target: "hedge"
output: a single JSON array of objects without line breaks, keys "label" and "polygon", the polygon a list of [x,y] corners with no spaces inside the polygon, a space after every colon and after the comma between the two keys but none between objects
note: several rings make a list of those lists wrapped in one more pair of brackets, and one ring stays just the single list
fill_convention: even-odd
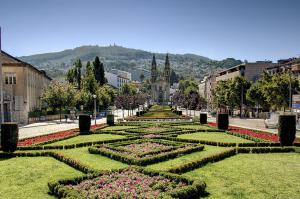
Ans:
[{"label": "hedge", "polygon": [[[151,176],[155,176],[159,175],[171,180],[178,182],[184,182],[188,185],[186,187],[180,188],[169,193],[164,193],[164,198],[178,198],[182,199],[199,198],[199,196],[205,192],[206,185],[205,182],[199,180],[195,180],[187,177],[183,177],[179,175],[165,172],[159,172],[135,166],[134,168],[139,172]],[[83,198],[83,196],[73,189],[65,187],[67,185],[76,185],[82,182],[82,181],[95,178],[105,174],[110,174],[114,172],[121,172],[127,169],[120,169],[116,170],[100,172],[69,179],[64,179],[57,181],[48,182],[48,186],[50,193],[54,195],[59,198]]]},{"label": "hedge", "polygon": [[148,157],[137,159],[139,158],[132,158],[122,154],[121,151],[110,151],[110,148],[101,148],[91,147],[89,148],[89,152],[93,154],[98,154],[103,155],[116,160],[119,161],[129,164],[137,165],[142,166],[159,162],[174,158],[180,155],[187,154],[194,152],[203,150],[205,146],[203,146],[196,145],[191,148],[183,149],[185,148],[178,148],[173,151],[165,152]]}]

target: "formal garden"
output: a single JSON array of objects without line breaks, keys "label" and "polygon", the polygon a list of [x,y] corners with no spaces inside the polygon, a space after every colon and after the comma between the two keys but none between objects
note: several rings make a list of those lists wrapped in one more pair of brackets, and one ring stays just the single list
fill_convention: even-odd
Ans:
[{"label": "formal garden", "polygon": [[164,113],[165,118],[181,117],[181,113],[168,107],[155,107],[135,118],[141,118],[141,122],[118,122],[110,126],[105,124],[96,126],[84,125],[89,130],[75,129],[44,136],[20,140],[15,151],[12,147],[7,151],[7,146],[1,146],[5,152],[0,152],[0,192],[1,198],[299,198],[300,192],[299,186],[300,170],[300,142],[297,138],[288,146],[284,146],[278,141],[280,137],[269,139],[271,135],[265,132],[260,132],[228,126],[225,130],[215,123],[207,123],[207,118],[188,122],[184,120],[175,122],[170,121],[148,122],[142,121],[147,117],[156,117],[155,113]]}]

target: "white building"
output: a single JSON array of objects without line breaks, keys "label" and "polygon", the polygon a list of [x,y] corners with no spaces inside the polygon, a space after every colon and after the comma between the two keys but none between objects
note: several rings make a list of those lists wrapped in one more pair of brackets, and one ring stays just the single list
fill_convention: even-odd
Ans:
[{"label": "white building", "polygon": [[121,89],[122,86],[127,83],[131,82],[131,73],[128,73],[128,72],[115,69],[111,69],[113,70],[110,72],[105,72],[105,76],[108,82],[108,84],[118,89]]}]

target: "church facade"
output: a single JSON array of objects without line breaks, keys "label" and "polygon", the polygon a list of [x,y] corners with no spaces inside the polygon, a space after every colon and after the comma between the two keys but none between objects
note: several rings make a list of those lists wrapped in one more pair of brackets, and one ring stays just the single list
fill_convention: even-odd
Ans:
[{"label": "church facade", "polygon": [[151,67],[151,96],[152,102],[153,102],[157,104],[168,104],[170,100],[170,64],[168,54],[166,56],[165,62],[165,66],[162,72],[158,71],[155,56],[154,54],[153,57]]}]

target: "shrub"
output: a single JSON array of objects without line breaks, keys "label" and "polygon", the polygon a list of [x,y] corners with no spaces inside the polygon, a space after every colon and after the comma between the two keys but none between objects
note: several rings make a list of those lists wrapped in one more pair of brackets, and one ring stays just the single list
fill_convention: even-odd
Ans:
[{"label": "shrub", "polygon": [[217,123],[218,129],[225,130],[227,130],[229,125],[229,115],[226,113],[219,113],[217,116]]},{"label": "shrub", "polygon": [[205,113],[200,113],[200,124],[207,124],[207,114]]},{"label": "shrub", "polygon": [[114,125],[114,115],[113,114],[109,114],[108,116],[107,114],[107,124],[110,126]]},{"label": "shrub", "polygon": [[1,126],[1,142],[2,150],[5,152],[13,152],[17,149],[18,137],[18,127],[17,123],[2,123]]},{"label": "shrub", "polygon": [[294,115],[280,115],[279,117],[278,130],[279,140],[281,145],[284,146],[291,146],[293,143],[295,138],[296,130],[296,116]]},{"label": "shrub", "polygon": [[79,115],[79,126],[80,132],[81,134],[85,134],[89,133],[91,124],[91,119],[89,115]]}]

